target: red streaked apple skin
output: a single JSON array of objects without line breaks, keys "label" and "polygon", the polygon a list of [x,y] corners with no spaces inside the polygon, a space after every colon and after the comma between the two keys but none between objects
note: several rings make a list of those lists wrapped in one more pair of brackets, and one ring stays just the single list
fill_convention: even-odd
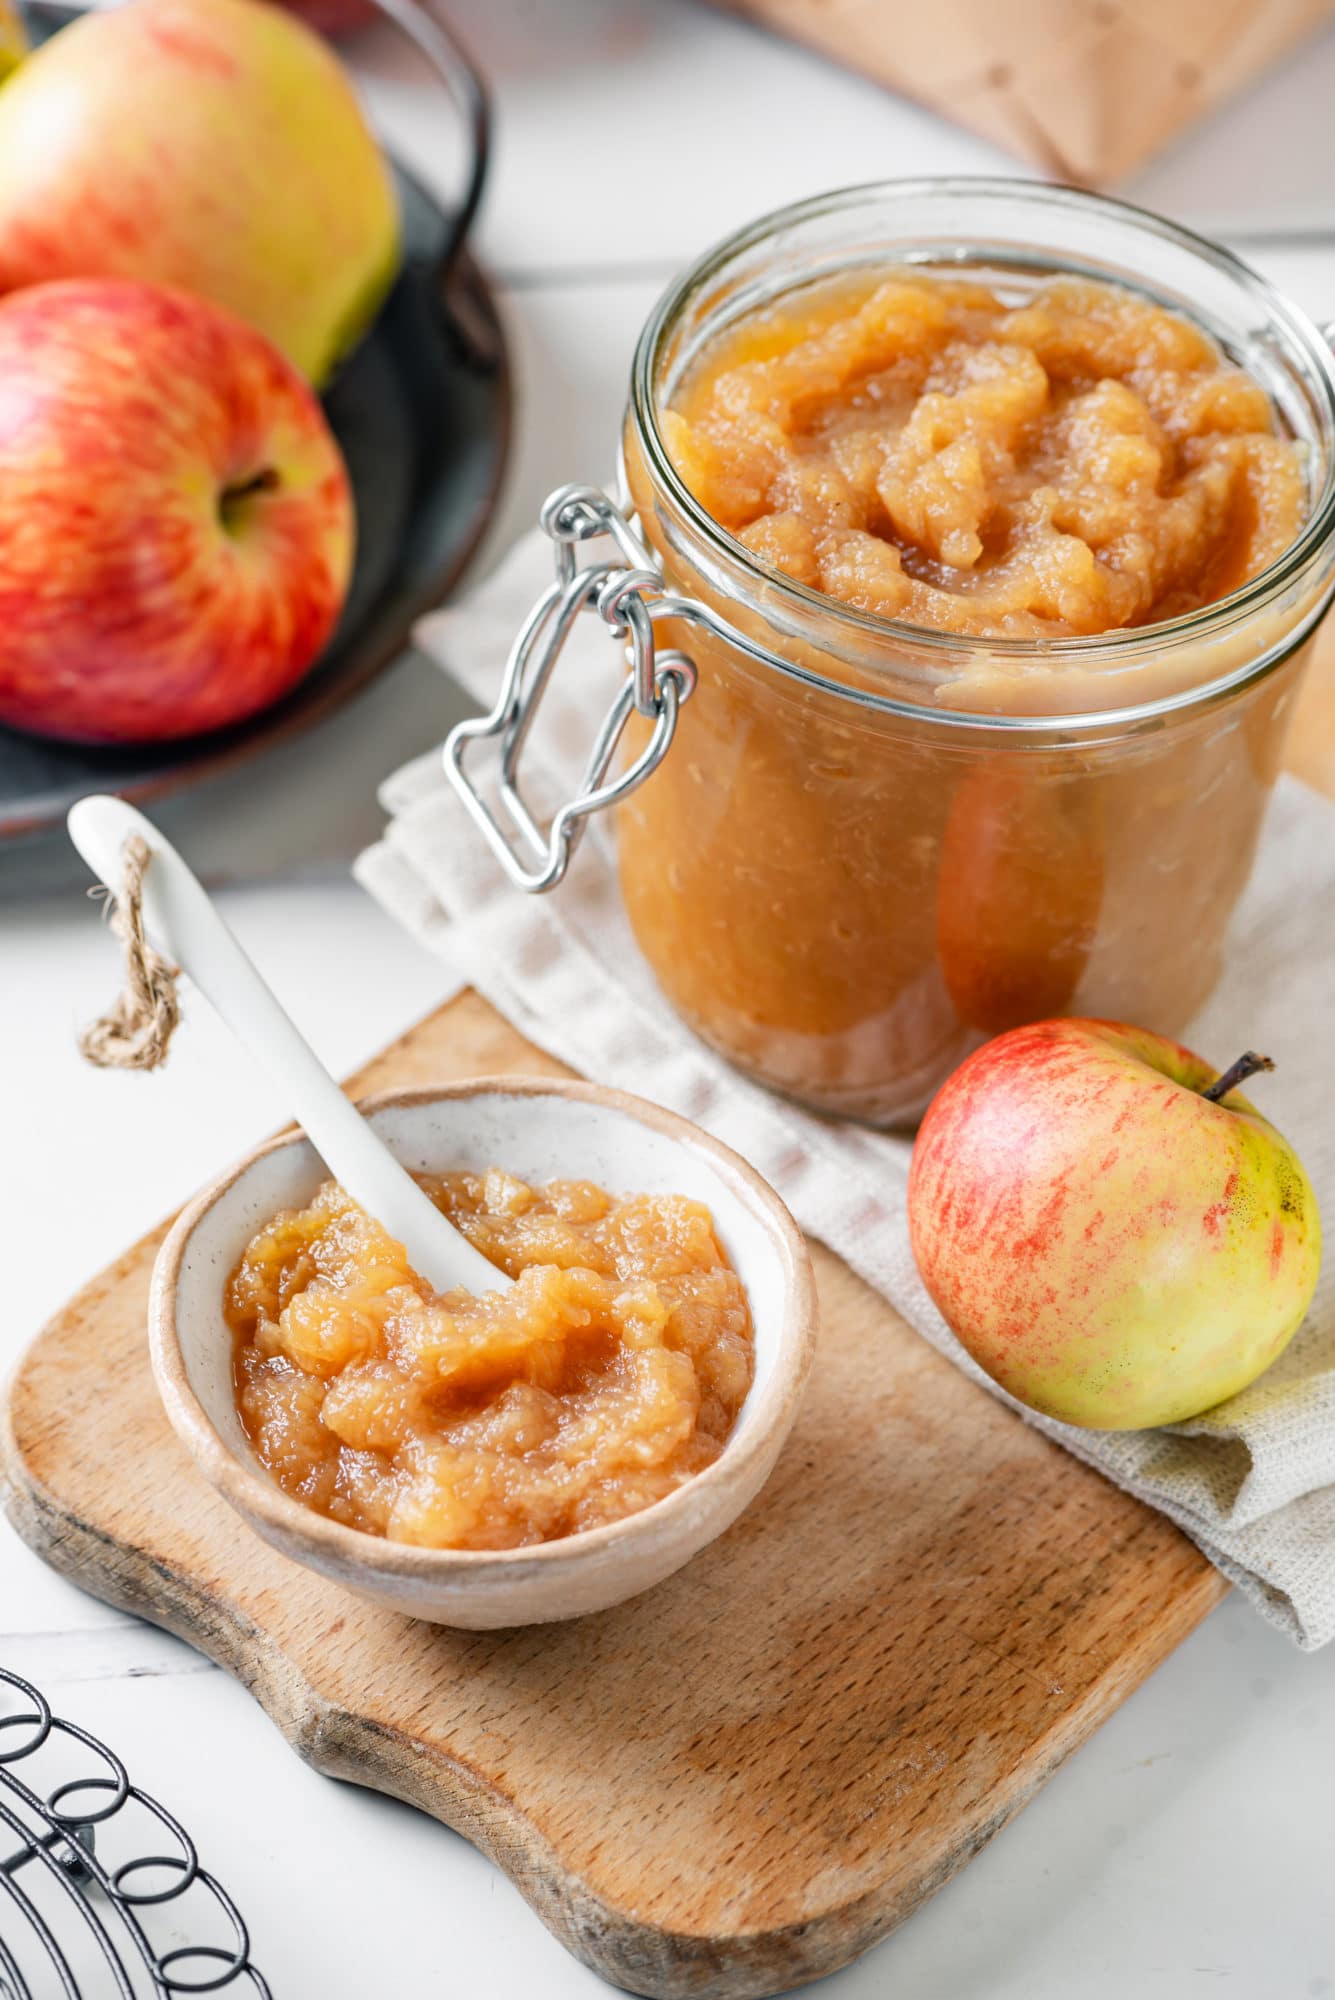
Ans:
[{"label": "red streaked apple skin", "polygon": [[1018,1400],[1055,1418],[1094,1429],[1139,1428],[1185,1420],[1249,1385],[1284,1349],[1307,1312],[1320,1269],[1321,1235],[1315,1196],[1295,1151],[1236,1089],[1217,1105],[1202,1096],[1218,1073],[1187,1049],[1155,1034],[1114,1023],[1067,1018],[1014,1029],[977,1050],[942,1087],[919,1128],[910,1171],[909,1216],[913,1251],[928,1292],[979,1365]]},{"label": "red streaked apple skin", "polygon": [[[34,733],[101,743],[167,739],[220,728],[269,705],[306,673],[334,628],[346,592],[353,553],[353,507],[345,466],[317,400],[295,368],[256,330],[206,300],[129,280],[73,280],[31,288],[0,300],[0,721]],[[230,504],[222,496],[263,474],[268,486]]]}]

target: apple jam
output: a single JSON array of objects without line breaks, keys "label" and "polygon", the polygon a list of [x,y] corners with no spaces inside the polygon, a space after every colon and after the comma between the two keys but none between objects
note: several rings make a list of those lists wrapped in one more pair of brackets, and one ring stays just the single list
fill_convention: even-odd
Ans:
[{"label": "apple jam", "polygon": [[746,1293],[717,1242],[708,1208],[678,1195],[615,1197],[585,1181],[561,1181],[537,1188],[495,1168],[486,1173],[419,1177],[437,1207],[515,1283],[479,1297],[460,1291],[437,1296],[408,1265],[404,1251],[331,1180],[305,1209],[280,1212],[249,1244],[226,1289],[238,1412],[254,1452],[285,1493],[337,1521],[390,1539],[438,1548],[499,1550],[540,1543],[621,1519],[665,1497],[717,1458],[732,1430],[754,1372],[752,1330]]},{"label": "apple jam", "polygon": [[[1069,1013],[1129,1020],[1176,1035],[1210,996],[1282,754],[1284,729],[1335,566],[1329,529],[1335,398],[1329,352],[1239,265],[1223,279],[1196,243],[1156,224],[1154,253],[1185,297],[1199,293],[1264,375],[1238,366],[1203,327],[1145,295],[1064,272],[1047,236],[1082,256],[1086,236],[1134,269],[1148,229],[1134,211],[1068,192],[943,183],[854,191],[772,217],[681,280],[641,339],[623,445],[629,497],[667,591],[705,607],[713,623],[658,614],[657,641],[690,655],[699,674],[661,767],[617,809],[618,870],[629,923],[664,992],[693,1029],[751,1076],[816,1108],[890,1125],[913,1121],[970,1047],[1022,1022]],[[868,268],[867,241],[932,239],[939,209],[955,230],[974,205],[980,241],[1013,226],[1021,248],[972,277],[964,263]],[[851,246],[842,276],[829,246],[837,229]]]}]

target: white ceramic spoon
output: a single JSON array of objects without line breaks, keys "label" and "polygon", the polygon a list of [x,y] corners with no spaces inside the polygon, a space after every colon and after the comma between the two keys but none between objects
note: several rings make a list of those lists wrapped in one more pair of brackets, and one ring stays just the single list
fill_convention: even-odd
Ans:
[{"label": "white ceramic spoon", "polygon": [[288,1110],[347,1193],[405,1247],[411,1265],[440,1293],[461,1286],[475,1293],[506,1287],[511,1281],[449,1223],[367,1123],[315,1056],[220,916],[198,879],[164,836],[139,811],[112,796],[89,796],[74,804],[67,821],[71,839],[84,860],[114,895],[119,890],[126,841],[138,834],[154,857],[143,881],[143,924],[158,948],[184,970],[247,1051],[270,1073]]}]

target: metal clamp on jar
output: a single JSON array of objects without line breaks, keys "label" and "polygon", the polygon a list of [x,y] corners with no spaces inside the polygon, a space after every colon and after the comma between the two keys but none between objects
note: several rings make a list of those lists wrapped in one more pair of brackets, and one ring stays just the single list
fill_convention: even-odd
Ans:
[{"label": "metal clamp on jar", "polygon": [[[658,768],[674,737],[679,709],[695,688],[695,665],[679,651],[657,653],[654,620],[690,609],[664,592],[660,574],[621,510],[598,488],[569,486],[556,490],[542,508],[541,524],[555,546],[556,578],[535,605],[510,652],[498,700],[488,715],[464,721],[451,732],[444,749],[446,772],[513,885],[534,894],[548,891],[563,880],[589,817],[626,799]],[[560,807],[543,830],[519,789],[519,766],[524,746],[561,651],[579,615],[590,610],[603,621],[610,635],[625,642],[630,669],[595,737],[576,795]],[[466,754],[471,743],[500,739],[497,808],[490,807],[467,769]],[[649,725],[648,740],[616,779],[606,777],[633,712]],[[623,558],[576,567],[575,547],[596,538],[610,538]]]}]

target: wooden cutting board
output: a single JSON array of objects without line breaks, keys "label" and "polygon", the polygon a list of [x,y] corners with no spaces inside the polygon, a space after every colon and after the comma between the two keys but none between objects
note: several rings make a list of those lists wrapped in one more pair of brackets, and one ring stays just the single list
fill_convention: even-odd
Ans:
[{"label": "wooden cutting board", "polygon": [[[825,1249],[813,1245],[824,1327],[802,1414],[767,1490],[733,1530],[668,1583],[625,1607],[571,1624],[498,1634],[457,1634],[376,1611],[290,1563],[254,1538],[195,1473],[162,1416],[148,1368],[144,1309],[159,1232],[130,1250],[59,1313],[19,1365],[0,1424],[5,1507],[21,1535],[57,1569],[100,1597],[167,1627],[242,1679],[311,1765],[416,1803],[472,1840],[510,1875],[558,1940],[607,1979],[640,1995],[754,1996],[784,1991],[847,1963],[893,1929],[993,1836],[1057,1766],[1198,1622],[1224,1592],[1220,1578],[1176,1528],[1061,1452],[960,1375]],[[560,1073],[477,996],[466,993],[395,1044],[351,1082],[355,1093],[499,1070]]]}]

